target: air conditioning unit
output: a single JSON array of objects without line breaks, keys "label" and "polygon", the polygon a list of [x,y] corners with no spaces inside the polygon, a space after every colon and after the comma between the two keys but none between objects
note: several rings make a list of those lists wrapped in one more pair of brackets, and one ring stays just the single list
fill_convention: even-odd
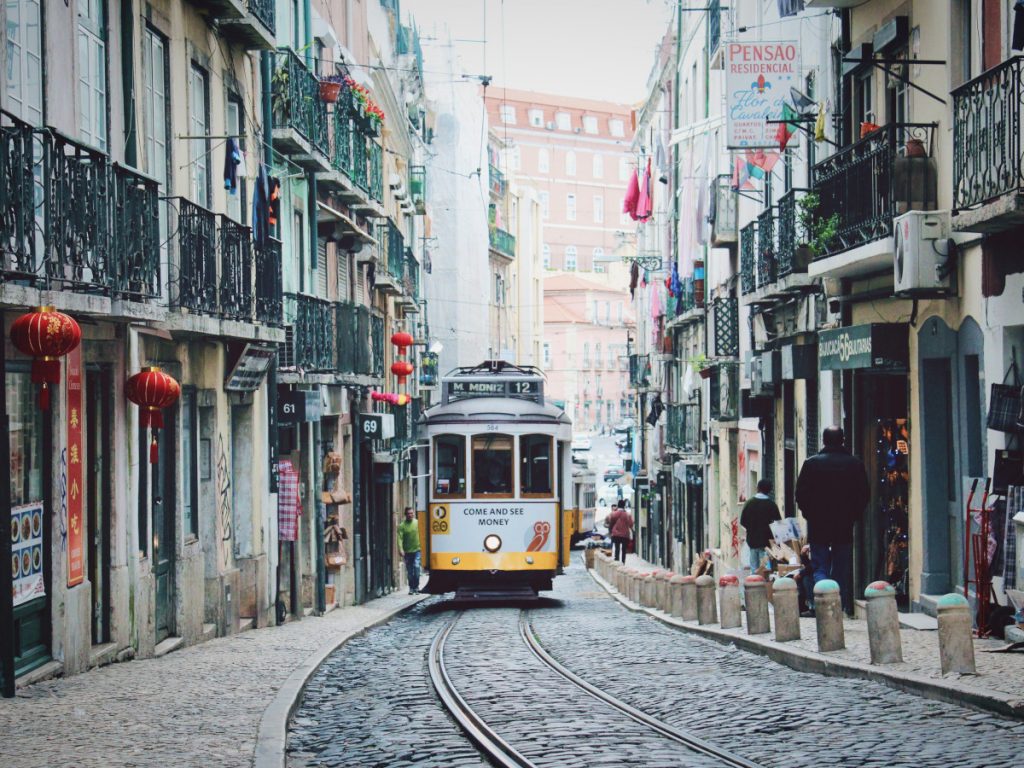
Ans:
[{"label": "air conditioning unit", "polygon": [[942,294],[952,292],[954,284],[956,246],[950,237],[951,228],[949,211],[912,211],[894,218],[895,239],[894,258],[894,293],[898,295],[929,294]]}]

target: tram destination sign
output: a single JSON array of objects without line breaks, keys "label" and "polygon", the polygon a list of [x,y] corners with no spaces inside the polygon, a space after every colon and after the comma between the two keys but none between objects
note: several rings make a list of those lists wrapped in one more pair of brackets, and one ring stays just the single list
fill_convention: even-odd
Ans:
[{"label": "tram destination sign", "polygon": [[453,402],[466,399],[479,398],[516,398],[529,400],[539,404],[543,404],[543,388],[541,379],[482,379],[448,380],[443,382],[443,402]]}]

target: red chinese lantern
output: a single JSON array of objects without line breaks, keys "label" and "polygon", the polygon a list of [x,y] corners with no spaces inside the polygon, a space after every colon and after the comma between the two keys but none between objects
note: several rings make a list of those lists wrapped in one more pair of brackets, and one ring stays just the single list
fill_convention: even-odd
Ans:
[{"label": "red chinese lantern", "polygon": [[414,342],[412,335],[406,332],[396,332],[391,337],[391,343],[400,349],[398,351],[399,356],[405,356],[405,349],[413,344]]},{"label": "red chinese lantern", "polygon": [[59,384],[61,369],[60,358],[66,355],[77,347],[81,340],[81,330],[74,318],[54,310],[53,306],[41,306],[18,318],[11,327],[10,338],[15,347],[21,352],[34,358],[31,373],[32,382],[42,384],[38,397],[39,408],[49,410],[50,398],[49,384]]},{"label": "red chinese lantern", "polygon": [[150,463],[156,463],[158,456],[158,447],[155,430],[163,428],[164,424],[161,409],[174,404],[180,396],[180,384],[171,376],[162,372],[158,366],[151,366],[129,378],[126,384],[126,394],[131,401],[141,407],[140,423],[143,428],[151,428],[153,432],[150,450]]},{"label": "red chinese lantern", "polygon": [[391,372],[398,377],[398,382],[400,386],[405,384],[406,377],[412,374],[414,369],[413,365],[409,362],[404,360],[394,362],[391,366]]}]

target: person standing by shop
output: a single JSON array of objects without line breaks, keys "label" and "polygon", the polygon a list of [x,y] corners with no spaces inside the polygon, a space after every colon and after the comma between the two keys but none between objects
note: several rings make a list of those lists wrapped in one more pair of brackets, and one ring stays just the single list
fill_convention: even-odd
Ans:
[{"label": "person standing by shop", "polygon": [[420,548],[419,529],[413,508],[407,506],[404,511],[405,519],[398,525],[398,547],[406,566],[410,595],[418,593],[419,583],[420,555]]},{"label": "person standing by shop", "polygon": [[795,491],[796,501],[808,524],[808,539],[815,585],[818,581],[831,578],[839,583],[844,610],[848,613],[852,610],[851,555],[854,525],[860,521],[870,497],[870,490],[865,465],[845,448],[843,430],[836,425],[824,429],[821,451],[804,462],[799,474]]},{"label": "person standing by shop", "polygon": [[746,539],[750,554],[749,563],[752,574],[757,572],[764,562],[767,554],[766,548],[768,543],[772,538],[770,523],[781,519],[779,508],[770,496],[773,487],[771,481],[762,478],[757,484],[757,493],[747,501],[741,512],[740,523],[746,531]]},{"label": "person standing by shop", "polygon": [[616,508],[608,517],[606,521],[613,544],[613,558],[625,564],[628,543],[632,537],[634,522],[632,515],[627,511],[624,500],[619,500]]}]

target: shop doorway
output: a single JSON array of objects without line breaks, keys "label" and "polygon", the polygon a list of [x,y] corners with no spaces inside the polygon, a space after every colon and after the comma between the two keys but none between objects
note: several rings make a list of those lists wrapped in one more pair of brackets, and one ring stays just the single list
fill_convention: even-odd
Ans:
[{"label": "shop doorway", "polygon": [[109,367],[87,366],[85,373],[85,451],[88,548],[88,575],[92,590],[91,607],[91,624],[92,644],[99,645],[110,641],[111,586],[110,579],[111,531],[110,508],[110,447],[106,437],[111,434],[110,416],[111,412],[112,375]]},{"label": "shop doorway", "polygon": [[[158,461],[154,464],[149,464],[152,486],[151,503],[153,532],[152,549],[152,558],[155,587],[155,623],[157,644],[174,633],[175,565],[176,542],[174,469],[176,458],[176,419],[173,408],[164,409],[164,428],[155,430],[158,448]],[[140,455],[149,457],[146,430],[142,430],[145,449]]]}]

